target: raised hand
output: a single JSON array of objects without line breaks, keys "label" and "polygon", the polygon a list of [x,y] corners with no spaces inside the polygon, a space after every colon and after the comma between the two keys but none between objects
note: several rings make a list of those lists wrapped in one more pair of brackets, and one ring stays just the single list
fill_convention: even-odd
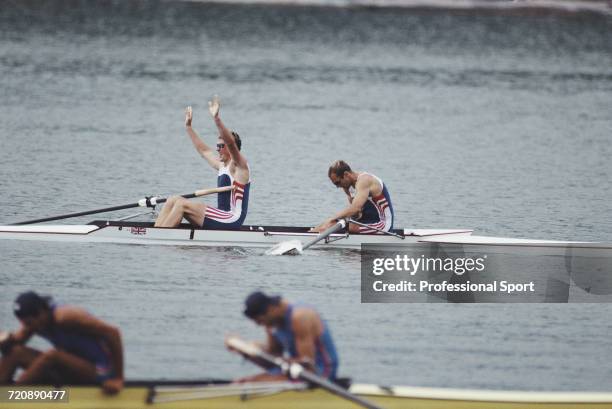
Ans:
[{"label": "raised hand", "polygon": [[220,102],[219,98],[216,94],[212,99],[212,100],[208,102],[209,107],[209,111],[212,117],[215,118],[218,116],[220,107]]},{"label": "raised hand", "polygon": [[192,122],[193,115],[191,106],[188,106],[185,111],[185,126],[190,127]]}]

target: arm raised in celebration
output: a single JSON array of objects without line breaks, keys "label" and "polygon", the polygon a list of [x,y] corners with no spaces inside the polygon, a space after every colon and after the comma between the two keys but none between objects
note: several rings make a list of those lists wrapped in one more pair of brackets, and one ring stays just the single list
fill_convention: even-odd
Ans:
[{"label": "arm raised in celebration", "polygon": [[216,155],[214,150],[210,147],[203,141],[192,127],[193,114],[192,107],[188,106],[185,112],[185,122],[186,130],[193,144],[197,151],[209,164],[213,168],[217,170],[220,168],[220,162]]},{"label": "arm raised in celebration", "polygon": [[219,135],[226,145],[229,151],[230,156],[236,167],[246,170],[248,168],[246,159],[244,157],[241,153],[236,143],[232,133],[224,124],[221,119],[219,114],[220,106],[220,101],[218,96],[214,96],[212,100],[209,103],[209,111],[219,131]]}]

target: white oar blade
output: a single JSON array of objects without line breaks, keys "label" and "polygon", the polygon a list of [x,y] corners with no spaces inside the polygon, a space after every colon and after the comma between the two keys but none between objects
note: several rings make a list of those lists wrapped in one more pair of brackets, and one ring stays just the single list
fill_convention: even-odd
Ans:
[{"label": "white oar blade", "polygon": [[268,250],[266,251],[265,255],[275,255],[298,254],[302,254],[302,243],[298,240],[289,240],[291,241],[286,241],[278,243]]},{"label": "white oar blade", "polygon": [[230,337],[226,339],[226,345],[231,348],[243,354],[255,357],[260,353],[260,350],[255,344],[247,342],[239,338],[235,337]]}]

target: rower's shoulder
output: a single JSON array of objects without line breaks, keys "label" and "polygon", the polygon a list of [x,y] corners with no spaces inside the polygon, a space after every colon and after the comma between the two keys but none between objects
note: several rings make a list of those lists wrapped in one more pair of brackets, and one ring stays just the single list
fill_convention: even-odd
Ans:
[{"label": "rower's shoulder", "polygon": [[375,179],[375,176],[372,174],[368,172],[364,171],[359,171],[357,176],[357,180],[370,180]]},{"label": "rower's shoulder", "polygon": [[248,172],[250,172],[250,168],[249,164],[247,160],[243,155],[241,159],[242,160],[238,160],[232,159],[230,165],[231,168],[239,168]]},{"label": "rower's shoulder", "polygon": [[363,188],[367,188],[373,193],[379,192],[383,187],[383,183],[381,179],[377,176],[367,172],[361,172],[357,179],[356,185]]},{"label": "rower's shoulder", "polygon": [[61,324],[66,323],[73,323],[71,322],[86,320],[92,317],[86,310],[80,307],[71,305],[60,305],[55,308],[53,312],[54,319],[57,323]]},{"label": "rower's shoulder", "polygon": [[294,325],[302,323],[310,322],[313,320],[318,320],[319,316],[318,312],[311,306],[294,306],[292,316],[292,321]]},{"label": "rower's shoulder", "polygon": [[250,168],[248,164],[245,159],[244,165],[241,166],[237,163],[233,161],[232,162],[230,170],[233,178],[240,183],[247,184],[245,183],[250,183],[251,177]]},{"label": "rower's shoulder", "polygon": [[295,333],[305,335],[309,334],[313,335],[322,333],[324,324],[320,315],[313,307],[307,306],[301,306],[299,307],[295,307],[292,316],[292,326]]},{"label": "rower's shoulder", "polygon": [[368,186],[375,182],[377,178],[373,175],[369,173],[365,172],[360,172],[357,178],[356,185],[361,186]]}]

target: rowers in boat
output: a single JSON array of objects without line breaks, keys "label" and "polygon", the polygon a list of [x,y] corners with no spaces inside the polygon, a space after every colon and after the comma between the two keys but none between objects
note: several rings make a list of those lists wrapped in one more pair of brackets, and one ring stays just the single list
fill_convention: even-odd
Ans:
[{"label": "rowers in boat", "polygon": [[241,138],[236,132],[226,128],[219,115],[220,105],[219,99],[216,95],[209,103],[209,111],[219,132],[217,143],[217,156],[213,151],[199,136],[192,127],[193,112],[191,107],[187,107],[185,119],[186,130],[195,148],[211,167],[218,172],[217,183],[217,188],[231,187],[231,190],[218,193],[217,207],[210,206],[203,203],[189,201],[181,196],[172,196],[168,198],[155,223],[155,227],[175,227],[179,225],[184,217],[193,225],[207,229],[215,229],[228,230],[239,229],[243,224],[247,214],[250,184],[250,172],[247,160],[241,152]]},{"label": "rowers in boat", "polygon": [[[245,301],[244,314],[258,325],[264,327],[267,337],[263,351],[277,357],[286,357],[288,362],[295,362],[322,378],[332,380],[336,378],[339,360],[332,336],[327,324],[316,310],[310,306],[297,303],[291,303],[280,296],[270,296],[260,291],[256,291],[250,294]],[[266,372],[240,379],[241,382],[256,382],[287,381],[287,374],[282,372],[280,368],[266,365]],[[229,337],[225,345],[231,350],[235,350],[232,345]]]},{"label": "rowers in boat", "polygon": [[[111,394],[118,393],[123,387],[123,348],[119,329],[93,316],[81,308],[55,303],[51,297],[42,296],[35,292],[29,291],[19,295],[14,302],[14,314],[21,324],[21,328],[13,333],[4,333],[0,342],[0,349],[3,355],[0,361],[0,384],[30,385],[51,384],[99,384],[105,392]],[[53,348],[43,352],[29,347],[25,345],[34,334],[40,336],[52,344]],[[23,370],[17,378],[13,379],[18,368]]]},{"label": "rowers in boat", "polygon": [[349,205],[329,218],[312,230],[316,232],[321,232],[336,224],[338,220],[355,217],[349,221],[349,233],[365,233],[388,232],[393,228],[394,214],[390,196],[387,188],[380,178],[367,172],[355,171],[343,160],[337,160],[329,167],[328,174],[329,179],[337,188],[341,188],[347,196]]}]

